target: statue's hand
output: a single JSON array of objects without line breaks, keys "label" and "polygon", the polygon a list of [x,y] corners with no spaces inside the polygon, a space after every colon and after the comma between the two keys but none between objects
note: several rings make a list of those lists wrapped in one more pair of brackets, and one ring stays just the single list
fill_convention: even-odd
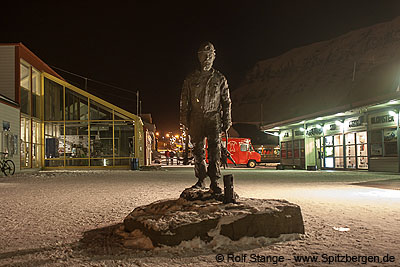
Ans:
[{"label": "statue's hand", "polygon": [[222,126],[221,130],[223,131],[221,132],[225,132],[224,133],[228,131],[229,130],[231,125],[228,123],[223,123]]}]

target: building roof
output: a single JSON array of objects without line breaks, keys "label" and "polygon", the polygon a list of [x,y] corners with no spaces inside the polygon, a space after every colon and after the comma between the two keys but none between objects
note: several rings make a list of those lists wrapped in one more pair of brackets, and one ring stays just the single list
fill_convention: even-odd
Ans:
[{"label": "building roof", "polygon": [[0,103],[8,104],[8,105],[18,108],[19,106],[19,104],[11,99],[1,94],[0,95]]},{"label": "building roof", "polygon": [[48,73],[60,79],[64,80],[65,79],[61,76],[55,71],[50,67],[36,55],[30,50],[22,43],[0,43],[0,46],[15,46],[17,49],[18,56],[33,66],[40,71]]},{"label": "building roof", "polygon": [[276,125],[347,110],[375,103],[379,103],[392,99],[400,98],[400,36],[400,17],[388,23],[383,23],[351,32],[337,38],[294,49],[278,57],[258,62],[248,74],[245,84],[232,93],[233,111],[233,121],[248,122],[257,122],[262,125]]}]

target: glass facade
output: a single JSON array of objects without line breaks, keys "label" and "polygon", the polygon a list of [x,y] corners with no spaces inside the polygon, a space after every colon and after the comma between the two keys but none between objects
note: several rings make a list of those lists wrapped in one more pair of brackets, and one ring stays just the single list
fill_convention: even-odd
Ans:
[{"label": "glass facade", "polygon": [[367,139],[367,134],[366,130],[361,132],[354,132],[343,134],[330,135],[324,137],[324,168],[334,168],[339,169],[343,168],[354,169],[368,169]]},{"label": "glass facade", "polygon": [[21,109],[21,128],[20,151],[21,149],[20,158],[21,168],[40,168],[42,165],[42,153],[43,147],[41,135],[42,135],[41,107],[41,75],[39,71],[26,62],[22,61],[20,65],[20,91],[21,97],[20,101]]},{"label": "glass facade", "polygon": [[371,138],[370,155],[376,157],[390,157],[397,156],[397,129],[393,127],[394,128],[387,128],[375,130],[370,131]]},{"label": "glass facade", "polygon": [[46,73],[41,73],[25,61],[21,60],[20,68],[21,118],[20,160],[22,168],[61,167],[106,167],[129,166],[132,158],[139,158],[139,165],[143,165],[143,134],[139,134],[143,129],[143,125],[138,117],[106,102]]},{"label": "glass facade", "polygon": [[140,151],[135,145],[135,131],[141,130],[136,128],[135,117],[121,114],[121,109],[116,110],[116,107],[67,84],[45,76],[43,81],[44,87],[44,129],[45,151],[44,155],[45,167],[105,167],[128,166],[132,157],[140,157]]}]

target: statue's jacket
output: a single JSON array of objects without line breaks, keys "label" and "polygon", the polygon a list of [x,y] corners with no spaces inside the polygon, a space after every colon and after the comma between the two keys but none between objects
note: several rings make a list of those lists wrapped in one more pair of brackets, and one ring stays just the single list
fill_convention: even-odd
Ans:
[{"label": "statue's jacket", "polygon": [[190,120],[191,116],[197,115],[197,116],[201,114],[206,117],[210,115],[218,113],[222,114],[221,118],[224,125],[231,125],[231,102],[227,80],[223,74],[213,68],[205,75],[200,70],[196,70],[187,76],[184,82],[182,89],[180,105],[180,123],[190,128]]}]

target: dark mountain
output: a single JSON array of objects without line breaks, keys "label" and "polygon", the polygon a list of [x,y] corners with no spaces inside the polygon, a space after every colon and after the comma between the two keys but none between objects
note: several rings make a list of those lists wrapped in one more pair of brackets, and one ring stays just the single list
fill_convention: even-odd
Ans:
[{"label": "dark mountain", "polygon": [[397,96],[400,80],[400,16],[392,21],[353,31],[337,38],[290,50],[281,56],[258,62],[247,75],[244,83],[232,93],[233,111],[234,122],[245,122],[259,124],[269,124],[326,110],[330,110],[342,107],[346,109],[380,101],[390,95]]}]

